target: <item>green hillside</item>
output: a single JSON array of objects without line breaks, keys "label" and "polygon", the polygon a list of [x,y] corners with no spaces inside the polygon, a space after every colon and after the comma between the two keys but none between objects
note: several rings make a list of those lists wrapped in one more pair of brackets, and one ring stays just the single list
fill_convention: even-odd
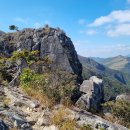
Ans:
[{"label": "green hillside", "polygon": [[119,55],[119,56],[114,57],[110,58],[103,59],[99,61],[98,62],[108,67],[109,68],[116,70],[118,70],[124,73],[126,73],[130,74],[130,57],[127,57]]},{"label": "green hillside", "polygon": [[83,77],[84,79],[88,79],[90,77],[94,75],[96,75],[103,78],[104,82],[105,92],[105,100],[109,100],[109,99],[113,98],[119,94],[129,90],[129,77],[128,73],[127,75],[122,73],[122,72],[116,70],[110,69],[107,67],[99,63],[98,63],[95,61],[93,59],[80,56],[79,55],[79,59],[83,66]]}]

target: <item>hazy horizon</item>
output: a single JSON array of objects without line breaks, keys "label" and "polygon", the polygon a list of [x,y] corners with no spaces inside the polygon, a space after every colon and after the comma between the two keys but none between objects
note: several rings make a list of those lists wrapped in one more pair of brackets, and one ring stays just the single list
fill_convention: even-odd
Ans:
[{"label": "hazy horizon", "polygon": [[1,9],[0,18],[1,16],[0,25],[0,30],[7,32],[9,31],[8,27],[13,24],[19,27],[19,29],[28,28],[35,28],[44,27],[45,24],[49,24],[49,26],[54,27],[59,27],[65,31],[67,35],[71,38],[78,54],[87,57],[102,57],[100,58],[113,57],[119,55],[126,55],[130,54],[130,0],[108,0],[104,1],[100,0],[99,1],[91,0],[63,0],[54,0],[56,1],[48,0],[27,0],[29,1],[24,0],[20,1],[15,0],[9,1],[10,0],[1,1],[0,7]]}]

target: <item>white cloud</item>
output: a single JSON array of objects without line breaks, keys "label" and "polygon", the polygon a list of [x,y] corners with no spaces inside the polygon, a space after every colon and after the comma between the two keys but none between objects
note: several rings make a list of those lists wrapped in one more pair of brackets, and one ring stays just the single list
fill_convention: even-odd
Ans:
[{"label": "white cloud", "polygon": [[35,23],[34,24],[35,29],[36,28],[40,28],[42,26],[41,23],[37,22]]},{"label": "white cloud", "polygon": [[22,18],[18,17],[13,19],[15,20],[13,21],[20,22],[27,25],[29,21],[29,18]]},{"label": "white cloud", "polygon": [[86,31],[86,35],[95,35],[97,32],[96,31],[91,29],[91,30]]},{"label": "white cloud", "polygon": [[85,20],[84,19],[80,19],[78,22],[78,24],[83,25],[85,24]]},{"label": "white cloud", "polygon": [[130,10],[116,10],[118,11],[114,11],[110,13],[110,14],[106,16],[102,16],[94,20],[90,25],[91,26],[99,26],[109,23],[121,23],[130,22]]},{"label": "white cloud", "polygon": [[130,36],[130,10],[116,10],[118,11],[113,11],[109,14],[105,16],[100,16],[102,17],[96,18],[90,25],[89,23],[89,27],[101,27],[99,28],[106,31],[102,31],[104,32],[108,35],[107,36],[113,37],[122,36]]},{"label": "white cloud", "polygon": [[107,45],[100,47],[92,48],[94,47],[90,48],[84,49],[78,54],[85,56],[92,57],[111,57],[119,55],[125,55],[129,54],[130,50],[130,45],[126,44],[116,44],[114,45]]},{"label": "white cloud", "polygon": [[112,29],[113,28],[108,29],[107,34],[107,35],[111,37],[124,36],[130,36],[130,24],[120,24],[116,26]]}]

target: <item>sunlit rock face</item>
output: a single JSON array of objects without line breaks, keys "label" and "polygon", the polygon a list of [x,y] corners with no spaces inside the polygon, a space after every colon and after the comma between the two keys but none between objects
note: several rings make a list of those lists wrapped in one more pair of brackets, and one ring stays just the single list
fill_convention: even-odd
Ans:
[{"label": "sunlit rock face", "polygon": [[100,106],[103,101],[104,97],[104,94],[103,83],[102,79],[97,78],[96,76],[91,76],[89,80],[84,80],[80,87],[80,90],[83,94],[79,99],[77,102],[77,105],[82,108],[85,109],[90,110],[94,110],[98,111],[100,110]]},{"label": "sunlit rock face", "polygon": [[77,52],[76,52],[73,44],[70,38],[66,36],[66,35],[60,28],[56,29],[48,27],[44,27],[46,28],[34,29],[24,29],[20,31],[12,33],[9,33],[4,36],[1,36],[0,39],[0,52],[2,55],[9,56],[13,51],[17,50],[19,51],[25,49],[30,51],[34,50],[38,50],[39,52],[39,56],[42,57],[47,56],[52,62],[51,66],[50,64],[52,70],[56,70],[57,69],[71,73],[77,76],[77,80],[80,84],[82,81],[82,75],[81,77],[82,71],[82,66],[78,59]]}]

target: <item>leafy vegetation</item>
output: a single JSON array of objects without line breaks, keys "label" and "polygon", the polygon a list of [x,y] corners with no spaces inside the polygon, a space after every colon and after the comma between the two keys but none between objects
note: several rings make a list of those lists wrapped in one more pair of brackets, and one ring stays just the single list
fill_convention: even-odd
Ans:
[{"label": "leafy vegetation", "polygon": [[[12,56],[9,59],[9,61],[14,62],[12,63],[17,64],[17,61],[21,59],[25,59],[24,60],[27,64],[27,68],[25,68],[23,69],[21,74],[20,75],[20,85],[25,91],[29,91],[27,90],[31,89],[35,90],[41,93],[43,93],[44,97],[45,95],[49,98],[53,100],[51,101],[57,103],[61,102],[67,105],[71,104],[72,102],[72,98],[74,93],[76,93],[75,82],[74,80],[75,76],[64,71],[57,70],[53,71],[49,71],[48,66],[52,63],[48,58],[47,56],[43,58],[39,58],[38,53],[38,51],[34,51],[30,52],[26,50],[21,51],[13,52]],[[47,71],[41,74],[35,72],[31,67],[33,64],[37,64],[36,65],[40,64],[44,65]],[[58,82],[57,83],[57,78],[60,81]],[[34,94],[36,98],[36,93]],[[18,65],[17,65],[18,67],[20,66]],[[56,78],[56,82],[55,80]]]},{"label": "leafy vegetation", "polygon": [[7,58],[4,58],[0,57],[0,84],[5,84],[8,80],[8,82],[12,80],[12,78],[11,74],[7,72],[7,65],[6,64]]},{"label": "leafy vegetation", "polygon": [[30,65],[38,61],[39,60],[40,60],[38,56],[38,53],[40,52],[36,51],[32,51],[30,52],[26,50],[22,50],[24,51],[14,51],[10,59],[10,61],[16,62],[16,61],[20,59],[24,59],[28,65]]},{"label": "leafy vegetation", "polygon": [[86,125],[84,124],[83,126],[79,126],[74,119],[71,118],[71,114],[70,111],[66,111],[68,110],[64,107],[60,107],[58,111],[54,111],[53,116],[51,120],[52,120],[52,124],[56,124],[54,125],[58,126],[59,130],[76,130],[74,129],[81,130],[93,130],[90,125]]},{"label": "leafy vegetation", "polygon": [[25,68],[20,76],[20,83],[23,89],[26,91],[27,91],[29,87],[30,88],[32,89],[40,92],[44,94],[42,95],[45,95],[54,102],[57,103],[61,102],[67,105],[71,104],[72,103],[71,100],[72,95],[74,90],[74,88],[72,88],[71,84],[64,84],[64,86],[56,86],[52,87],[50,82],[51,82],[51,73],[36,74],[35,72],[28,68]]},{"label": "leafy vegetation", "polygon": [[14,30],[19,31],[17,26],[14,25],[10,25],[9,28],[10,30]]},{"label": "leafy vegetation", "polygon": [[130,127],[130,102],[129,102],[125,100],[120,100],[122,99],[115,101],[111,101],[107,102],[104,104],[103,105],[104,109],[107,111],[112,113],[113,117],[115,120],[117,122],[127,127]]},{"label": "leafy vegetation", "polygon": [[80,127],[80,130],[92,130],[94,129],[90,126],[92,125],[87,124],[89,125],[84,124],[84,125]]},{"label": "leafy vegetation", "polygon": [[[20,85],[27,94],[28,94],[29,89],[33,91],[30,93],[30,95],[37,98],[36,94],[33,90],[38,91],[40,95],[42,95],[47,98],[53,100],[51,101],[57,103],[61,102],[66,105],[68,105],[72,104],[72,98],[74,98],[72,94],[77,93],[77,88],[75,88],[75,75],[73,75],[64,71],[56,70],[54,71],[49,69],[50,64],[52,63],[47,56],[41,58],[38,56],[39,52],[37,51],[32,51],[30,52],[26,50],[21,50],[23,51],[15,51],[13,52],[11,57],[7,58],[1,58],[0,63],[0,73],[2,78],[2,82],[7,80],[8,78],[9,83],[12,79],[12,75],[8,75],[8,69],[6,65],[7,61],[8,62],[14,66],[12,67],[17,67],[17,72],[19,69],[19,67],[21,63],[17,62],[20,61],[22,59],[27,63],[27,67],[23,69],[22,68],[22,73],[20,73],[20,78],[19,76],[20,81]],[[38,66],[40,63],[45,69],[44,73],[37,73],[32,67],[32,65],[34,65]],[[56,80],[58,79],[59,81]]]}]

